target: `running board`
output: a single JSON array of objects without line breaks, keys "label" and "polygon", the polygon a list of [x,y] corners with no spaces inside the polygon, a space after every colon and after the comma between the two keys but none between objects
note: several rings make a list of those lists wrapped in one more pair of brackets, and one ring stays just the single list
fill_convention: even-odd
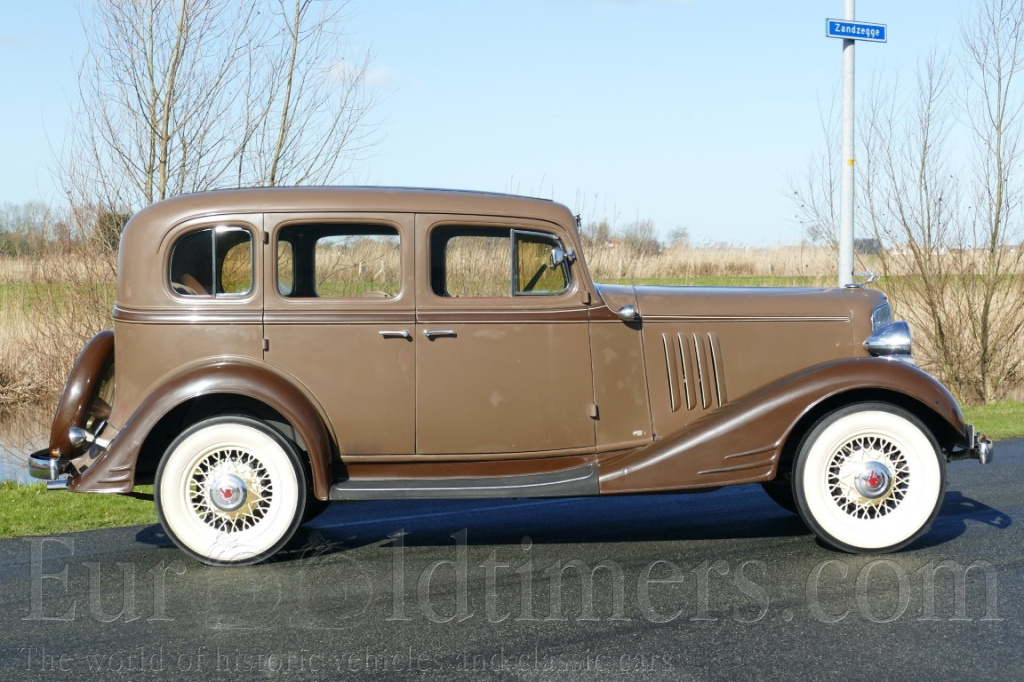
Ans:
[{"label": "running board", "polygon": [[474,477],[383,479],[350,479],[333,485],[328,496],[331,500],[464,498],[565,497],[599,495],[599,482],[597,466],[590,464],[565,470],[533,474]]}]

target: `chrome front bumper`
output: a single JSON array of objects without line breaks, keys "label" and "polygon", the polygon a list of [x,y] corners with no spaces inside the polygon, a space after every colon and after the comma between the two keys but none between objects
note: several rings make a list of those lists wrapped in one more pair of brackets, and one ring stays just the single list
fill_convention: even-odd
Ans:
[{"label": "chrome front bumper", "polygon": [[961,445],[954,449],[949,458],[950,460],[967,459],[976,459],[982,464],[989,464],[993,458],[994,445],[991,440],[984,435],[976,433],[975,427],[970,424],[965,424],[965,442]]}]

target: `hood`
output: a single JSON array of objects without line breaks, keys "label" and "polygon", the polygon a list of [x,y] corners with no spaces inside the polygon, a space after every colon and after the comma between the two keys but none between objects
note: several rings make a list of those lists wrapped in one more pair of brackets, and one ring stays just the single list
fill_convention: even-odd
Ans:
[{"label": "hood", "polygon": [[721,319],[824,318],[870,319],[871,311],[886,299],[883,293],[873,290],[858,288],[808,288],[647,286],[598,285],[598,291],[608,307],[615,311],[627,304],[634,303],[644,321],[656,321],[660,319],[715,318]]}]

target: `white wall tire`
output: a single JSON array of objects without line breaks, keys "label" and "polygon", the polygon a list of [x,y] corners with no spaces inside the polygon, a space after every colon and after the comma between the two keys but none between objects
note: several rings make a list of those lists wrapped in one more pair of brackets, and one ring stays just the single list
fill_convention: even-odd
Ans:
[{"label": "white wall tire", "polygon": [[808,526],[825,542],[841,550],[856,553],[881,553],[900,549],[925,533],[938,512],[945,490],[945,461],[932,434],[917,418],[904,410],[884,403],[859,403],[836,411],[825,417],[810,431],[801,444],[794,472],[794,494],[800,515]]},{"label": "white wall tire", "polygon": [[274,554],[290,539],[299,525],[306,507],[307,484],[302,463],[294,448],[284,437],[262,422],[244,417],[228,416],[209,419],[190,427],[170,445],[157,470],[154,495],[159,518],[169,536],[182,550],[205,563],[215,565],[256,563]]}]

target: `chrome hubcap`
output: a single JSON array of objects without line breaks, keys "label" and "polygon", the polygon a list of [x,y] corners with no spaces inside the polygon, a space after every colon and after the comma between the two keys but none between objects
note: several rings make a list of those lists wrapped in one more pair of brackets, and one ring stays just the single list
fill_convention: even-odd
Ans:
[{"label": "chrome hubcap", "polygon": [[265,517],[271,508],[274,495],[273,484],[267,468],[255,455],[242,449],[227,447],[218,447],[207,452],[200,459],[190,474],[187,495],[193,513],[203,522],[216,530],[231,533],[243,531],[255,526]]},{"label": "chrome hubcap", "polygon": [[883,436],[857,436],[839,446],[830,459],[826,474],[826,482],[829,493],[836,505],[847,514],[857,519],[872,519],[884,516],[896,509],[907,495],[911,477],[908,462],[899,444]]},{"label": "chrome hubcap", "polygon": [[854,476],[854,485],[858,493],[867,500],[874,500],[880,498],[889,492],[892,481],[892,477],[887,467],[879,461],[864,462],[863,469]]},{"label": "chrome hubcap", "polygon": [[244,503],[248,495],[245,483],[240,477],[232,473],[227,473],[218,477],[209,489],[210,500],[216,508],[222,511],[235,511]]}]

